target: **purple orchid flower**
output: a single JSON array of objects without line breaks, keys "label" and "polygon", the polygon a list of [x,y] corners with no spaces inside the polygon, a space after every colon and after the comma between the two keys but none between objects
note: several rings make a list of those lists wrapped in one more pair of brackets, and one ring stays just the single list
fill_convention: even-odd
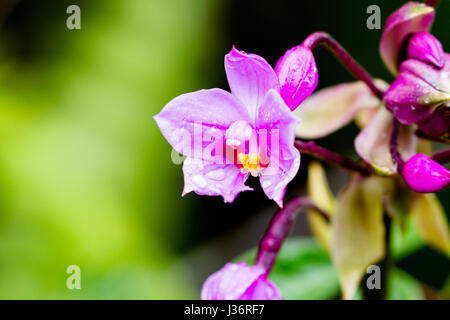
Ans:
[{"label": "purple orchid flower", "polygon": [[421,154],[416,154],[404,164],[401,173],[407,185],[413,190],[420,193],[430,193],[437,192],[444,189],[450,185],[450,171],[425,155]]},{"label": "purple orchid flower", "polygon": [[203,285],[201,295],[201,300],[282,300],[280,290],[268,279],[264,268],[258,265],[249,266],[244,262],[228,263],[221,269],[210,276],[208,278]]},{"label": "purple orchid flower", "polygon": [[[253,190],[244,184],[250,174],[259,177],[261,185],[267,197],[273,200],[281,207],[287,184],[295,177],[300,165],[300,154],[294,146],[295,132],[298,121],[286,104],[280,94],[280,86],[278,78],[271,66],[260,56],[239,51],[234,48],[225,57],[225,69],[232,94],[220,89],[202,90],[181,95],[168,103],[159,114],[154,117],[163,135],[174,149],[187,157],[183,165],[185,183],[183,195],[191,191],[203,195],[221,195],[226,202],[232,202],[241,191]],[[305,72],[304,77],[310,76]]]}]

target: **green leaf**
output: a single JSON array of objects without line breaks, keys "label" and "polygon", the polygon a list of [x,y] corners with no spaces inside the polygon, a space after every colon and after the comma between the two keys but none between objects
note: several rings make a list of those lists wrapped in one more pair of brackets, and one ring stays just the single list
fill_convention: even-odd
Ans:
[{"label": "green leaf", "polygon": [[[269,277],[277,286],[280,290],[284,299],[335,299],[339,294],[339,283],[337,274],[328,255],[315,240],[307,238],[292,238],[286,240],[281,250]],[[256,249],[252,249],[239,256],[235,261],[245,261],[250,264],[254,263],[256,253]]]},{"label": "green leaf", "polygon": [[423,247],[424,244],[418,233],[410,216],[408,216],[403,222],[394,220],[392,221],[391,240],[391,252],[395,260],[400,260],[405,257]]},{"label": "green leaf", "polygon": [[[303,102],[301,106],[293,112],[301,121],[296,130],[297,137],[308,139],[314,139],[323,137],[339,129],[349,123],[359,111],[366,109],[378,107],[380,104],[379,98],[375,97],[363,82],[359,81],[358,82],[346,83],[323,89],[314,94]],[[383,81],[378,80],[376,84],[383,88],[388,87]]]},{"label": "green leaf", "polygon": [[420,283],[414,278],[407,273],[396,268],[391,271],[388,282],[388,300],[421,300],[425,298]]},{"label": "green leaf", "polygon": [[[425,298],[424,294],[419,281],[418,281],[407,273],[395,267],[391,272],[389,276],[388,285],[388,300],[421,300]],[[352,300],[362,300],[363,296],[361,288],[358,289]]]},{"label": "green leaf", "polygon": [[359,176],[355,176],[350,183],[346,190],[340,195],[336,215],[333,220],[332,231],[332,236],[331,255],[338,271],[344,299],[349,299],[353,297],[360,282],[368,266],[376,263],[384,257],[385,251],[385,230],[383,222],[383,207],[382,203],[383,187],[383,179],[378,177],[363,178]]}]

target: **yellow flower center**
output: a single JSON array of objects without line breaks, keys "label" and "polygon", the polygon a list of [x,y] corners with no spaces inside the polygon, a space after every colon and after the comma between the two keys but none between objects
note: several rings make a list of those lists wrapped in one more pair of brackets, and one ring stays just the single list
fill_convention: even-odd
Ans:
[{"label": "yellow flower center", "polygon": [[239,153],[238,156],[239,161],[242,166],[240,171],[244,174],[250,173],[254,177],[258,176],[261,171],[260,156],[256,154],[248,155],[243,153]]}]

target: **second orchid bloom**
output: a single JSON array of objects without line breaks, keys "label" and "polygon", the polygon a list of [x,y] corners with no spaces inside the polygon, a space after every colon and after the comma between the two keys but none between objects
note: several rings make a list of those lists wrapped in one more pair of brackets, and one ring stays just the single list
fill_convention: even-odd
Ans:
[{"label": "second orchid bloom", "polygon": [[[300,153],[294,146],[295,130],[299,121],[291,112],[292,104],[288,107],[284,101],[290,101],[294,95],[297,104],[314,90],[318,75],[311,53],[306,52],[305,60],[297,56],[297,66],[301,71],[294,85],[301,90],[304,82],[308,88],[307,94],[302,90],[300,99],[296,98],[296,92],[285,90],[285,83],[280,84],[279,78],[270,65],[260,56],[243,52],[234,48],[225,57],[225,68],[231,93],[220,89],[202,90],[182,95],[169,102],[155,118],[161,132],[174,149],[187,157],[183,166],[185,184],[183,194],[192,191],[202,195],[221,195],[226,202],[232,202],[241,191],[252,190],[244,184],[249,175],[259,177],[262,188],[267,196],[282,207],[286,186],[296,175],[300,165]],[[283,69],[282,63],[278,69]],[[303,67],[302,62],[308,64]]]}]

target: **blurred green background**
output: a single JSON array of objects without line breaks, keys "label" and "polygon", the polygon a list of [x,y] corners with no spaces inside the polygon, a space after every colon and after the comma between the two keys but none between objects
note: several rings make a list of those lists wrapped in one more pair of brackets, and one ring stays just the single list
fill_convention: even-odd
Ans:
[{"label": "blurred green background", "polygon": [[[319,30],[328,31],[350,51],[374,76],[391,80],[379,57],[378,48],[381,30],[368,30],[366,8],[371,4],[379,4],[383,22],[403,1],[330,1],[148,0],[99,0],[95,1],[1,0],[0,11],[0,298],[7,299],[191,299],[197,299],[202,281],[226,262],[256,244],[276,207],[264,197],[255,181],[250,181],[257,191],[240,195],[233,204],[224,205],[223,200],[190,194],[181,199],[183,181],[181,167],[171,163],[169,146],[160,133],[152,118],[166,103],[179,94],[204,88],[217,87],[228,89],[222,59],[234,43],[238,49],[263,55],[273,66],[285,50],[301,42],[309,33]],[[319,88],[353,79],[326,50],[318,49],[316,57],[320,73]],[[352,155],[352,138],[358,131],[353,124],[319,143]],[[447,26],[450,2],[445,0],[439,7],[433,33],[442,41],[446,52],[450,50]],[[66,285],[66,268],[70,265],[81,266],[82,290],[67,290]],[[73,3],[81,7],[81,30],[68,30],[66,8]],[[299,176],[289,187],[287,195],[304,191],[305,169],[309,158],[304,156]],[[332,186],[335,191],[346,181],[345,173],[328,168]],[[309,234],[304,219],[300,218],[296,225],[295,235]],[[448,191],[439,195],[448,209]]]}]

